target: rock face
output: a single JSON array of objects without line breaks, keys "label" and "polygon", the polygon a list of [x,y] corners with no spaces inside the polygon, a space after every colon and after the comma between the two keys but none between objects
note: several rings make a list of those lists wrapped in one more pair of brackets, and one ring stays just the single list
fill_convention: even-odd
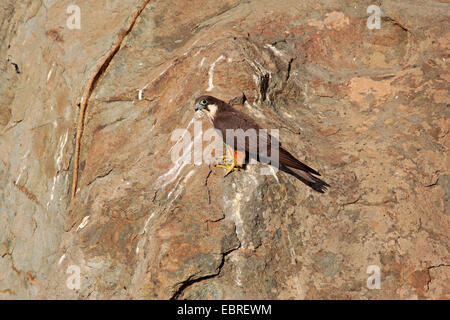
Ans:
[{"label": "rock face", "polygon": [[[78,1],[80,29],[68,28],[76,11],[67,9],[74,1],[5,1],[0,4],[0,69],[0,299],[38,298],[89,299],[378,299],[450,298],[449,212],[449,91],[450,7],[448,1],[382,1],[380,28],[368,29],[370,1],[250,1],[228,0],[162,1],[156,0]],[[244,103],[244,110],[266,128],[279,128],[282,144],[301,160],[319,171],[332,188],[324,195],[317,193],[281,171],[274,175],[260,175],[261,163],[223,178],[223,169],[207,164],[194,164],[188,156],[173,159],[174,130],[185,130],[184,138],[194,138],[196,124],[205,130],[211,126],[205,119],[195,119],[193,100],[204,92],[233,103]],[[380,290],[366,284],[373,270],[380,270]]]}]

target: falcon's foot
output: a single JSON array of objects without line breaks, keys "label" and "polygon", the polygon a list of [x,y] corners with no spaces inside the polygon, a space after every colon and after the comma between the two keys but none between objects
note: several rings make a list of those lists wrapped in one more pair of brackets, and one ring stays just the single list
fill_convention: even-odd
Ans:
[{"label": "falcon's foot", "polygon": [[[224,176],[225,177],[229,174],[234,171],[238,171],[239,169],[236,165],[233,158],[226,155],[224,157],[223,155],[223,160],[224,160],[222,164],[218,164],[217,167],[220,167],[226,169],[226,172]],[[231,163],[227,162],[227,161],[231,160]]]}]

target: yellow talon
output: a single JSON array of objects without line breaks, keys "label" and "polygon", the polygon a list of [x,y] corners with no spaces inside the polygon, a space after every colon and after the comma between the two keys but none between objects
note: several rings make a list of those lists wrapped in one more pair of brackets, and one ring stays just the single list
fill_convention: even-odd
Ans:
[{"label": "yellow talon", "polygon": [[230,165],[228,165],[225,167],[227,170],[224,176],[225,177],[230,173],[234,171],[240,170],[236,167],[235,168],[235,164],[234,162]]},{"label": "yellow talon", "polygon": [[238,171],[240,169],[236,167],[234,161],[230,163],[227,162],[227,160],[234,160],[234,159],[226,155],[224,156],[223,157],[224,163],[222,164],[218,164],[217,167],[219,167],[223,168],[227,170],[224,176],[224,177],[228,175],[230,173],[234,171]]},{"label": "yellow talon", "polygon": [[[233,158],[227,155],[224,155],[222,158],[225,164],[228,160],[233,160]],[[220,157],[217,159],[222,159]]]}]

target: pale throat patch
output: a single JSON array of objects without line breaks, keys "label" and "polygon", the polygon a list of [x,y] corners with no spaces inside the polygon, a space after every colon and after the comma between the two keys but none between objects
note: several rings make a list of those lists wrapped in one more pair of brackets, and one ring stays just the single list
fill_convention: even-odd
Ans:
[{"label": "pale throat patch", "polygon": [[211,121],[213,121],[216,115],[218,108],[218,106],[214,104],[210,104],[212,105],[208,105],[208,107],[209,111],[204,110],[206,114]]}]

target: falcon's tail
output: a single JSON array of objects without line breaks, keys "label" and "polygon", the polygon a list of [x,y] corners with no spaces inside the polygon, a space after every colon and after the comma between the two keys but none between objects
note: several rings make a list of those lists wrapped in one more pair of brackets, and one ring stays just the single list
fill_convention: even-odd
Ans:
[{"label": "falcon's tail", "polygon": [[279,169],[294,176],[301,181],[313,189],[318,192],[323,193],[328,190],[326,189],[331,186],[324,181],[314,176],[310,173],[302,170],[287,166],[281,165]]}]

